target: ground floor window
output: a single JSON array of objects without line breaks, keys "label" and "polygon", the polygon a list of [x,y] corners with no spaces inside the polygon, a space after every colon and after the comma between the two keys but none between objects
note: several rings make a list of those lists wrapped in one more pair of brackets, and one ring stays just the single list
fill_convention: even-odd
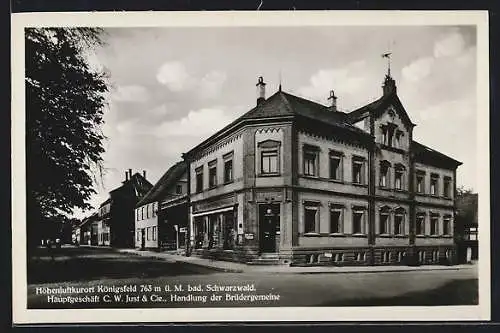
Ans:
[{"label": "ground floor window", "polygon": [[234,210],[228,212],[195,217],[194,222],[195,248],[221,248],[227,250],[235,249],[234,248],[238,241],[236,229],[237,218]]},{"label": "ground floor window", "polygon": [[154,226],[152,228],[152,240],[155,241],[156,241],[157,235],[157,228],[158,227]]}]

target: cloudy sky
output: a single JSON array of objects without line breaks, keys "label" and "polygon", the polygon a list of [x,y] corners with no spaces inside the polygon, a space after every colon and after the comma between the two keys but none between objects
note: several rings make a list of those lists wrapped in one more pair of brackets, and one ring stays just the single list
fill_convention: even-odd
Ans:
[{"label": "cloudy sky", "polygon": [[380,97],[382,83],[388,64],[380,55],[389,49],[393,52],[392,73],[397,83],[399,96],[415,126],[414,139],[465,163],[458,170],[458,185],[474,188],[476,180],[476,32],[474,27],[429,26],[423,27],[337,27],[289,27],[129,28],[106,29],[106,45],[91,57],[92,63],[108,71],[113,86],[105,116],[106,123],[104,131],[107,136],[105,159],[106,175],[91,203],[97,204],[106,199],[108,191],[120,185],[126,169],[131,168],[136,171],[146,170],[148,179],[154,184],[171,165],[181,159],[180,155],[255,105],[257,76],[263,76],[267,84],[267,96],[277,91],[281,72],[283,90],[307,98],[326,104],[329,90],[334,89],[338,98],[338,105],[341,110],[350,111]]}]

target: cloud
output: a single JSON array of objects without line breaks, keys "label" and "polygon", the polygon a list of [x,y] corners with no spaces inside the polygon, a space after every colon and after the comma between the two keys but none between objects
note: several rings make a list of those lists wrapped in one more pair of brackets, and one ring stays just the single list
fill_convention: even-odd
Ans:
[{"label": "cloud", "polygon": [[191,111],[183,118],[177,120],[164,122],[155,129],[155,134],[160,137],[182,137],[191,136],[200,137],[212,134],[221,129],[232,121],[231,117],[225,114],[221,108],[204,108],[199,110]]},{"label": "cloud", "polygon": [[147,101],[150,97],[148,90],[144,87],[139,85],[131,85],[127,86],[118,86],[113,93],[111,98],[116,101],[127,102],[143,102]]},{"label": "cloud", "polygon": [[411,81],[418,81],[428,76],[431,72],[432,67],[434,63],[434,57],[424,57],[426,58],[421,58],[414,61],[407,66],[402,69],[402,75],[404,79]]},{"label": "cloud", "polygon": [[156,116],[164,116],[170,113],[170,110],[166,104],[161,104],[145,112],[147,115]]},{"label": "cloud", "polygon": [[458,31],[450,34],[446,35],[439,40],[435,42],[434,47],[434,57],[438,58],[445,57],[451,57],[456,56],[461,54],[465,47],[465,41],[462,35]]},{"label": "cloud", "polygon": [[184,64],[178,61],[174,61],[170,62],[165,62],[159,69],[156,76],[157,80],[162,84],[168,87],[172,92],[178,92],[190,89],[194,83],[194,79],[190,76],[185,67]]},{"label": "cloud", "polygon": [[227,76],[225,72],[217,71],[213,70],[208,73],[200,80],[199,89],[201,96],[205,98],[215,98],[221,93],[223,84],[226,82]]},{"label": "cloud", "polygon": [[330,90],[334,90],[337,96],[344,95],[355,95],[362,90],[366,80],[366,75],[363,77],[363,71],[365,67],[365,63],[362,61],[357,61],[351,63],[344,67],[331,69],[321,69],[311,76],[310,79],[309,85],[299,88],[299,93],[306,97],[320,101],[326,102]]}]

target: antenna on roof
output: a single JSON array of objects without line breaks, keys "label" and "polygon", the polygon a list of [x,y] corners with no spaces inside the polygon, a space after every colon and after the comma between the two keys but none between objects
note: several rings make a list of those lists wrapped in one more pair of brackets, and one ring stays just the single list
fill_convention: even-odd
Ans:
[{"label": "antenna on roof", "polygon": [[281,93],[282,89],[282,79],[281,68],[279,71],[279,90]]}]

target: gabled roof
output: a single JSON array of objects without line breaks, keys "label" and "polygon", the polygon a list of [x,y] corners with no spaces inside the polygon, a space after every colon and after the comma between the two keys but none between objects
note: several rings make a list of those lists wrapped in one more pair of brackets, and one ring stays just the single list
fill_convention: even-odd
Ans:
[{"label": "gabled roof", "polygon": [[158,181],[146,194],[136,205],[138,207],[151,202],[159,201],[168,189],[178,181],[187,170],[187,165],[185,161],[180,161],[168,169]]},{"label": "gabled roof", "polygon": [[452,158],[429,147],[419,143],[413,140],[411,148],[413,150],[416,162],[421,162],[425,164],[434,165],[440,167],[444,167],[454,169],[463,164],[463,163]]},{"label": "gabled roof", "polygon": [[141,198],[154,186],[150,182],[139,173],[134,173],[128,180],[124,181],[122,185],[117,188],[113,189],[110,193],[111,194],[129,189],[133,191],[136,198]]},{"label": "gabled roof", "polygon": [[393,104],[400,112],[404,119],[410,126],[416,126],[409,117],[401,101],[395,92],[391,93],[385,94],[378,99],[368,104],[349,113],[348,112],[347,118],[350,123],[354,123],[364,118],[366,115],[368,113],[376,117],[380,116],[386,109],[389,105]]},{"label": "gabled roof", "polygon": [[196,150],[202,148],[219,137],[224,133],[247,121],[281,118],[281,119],[301,117],[320,122],[344,130],[364,136],[371,137],[368,133],[354,126],[349,122],[345,113],[332,111],[326,106],[279,90],[274,94],[222,129],[189,151],[188,155]]}]

